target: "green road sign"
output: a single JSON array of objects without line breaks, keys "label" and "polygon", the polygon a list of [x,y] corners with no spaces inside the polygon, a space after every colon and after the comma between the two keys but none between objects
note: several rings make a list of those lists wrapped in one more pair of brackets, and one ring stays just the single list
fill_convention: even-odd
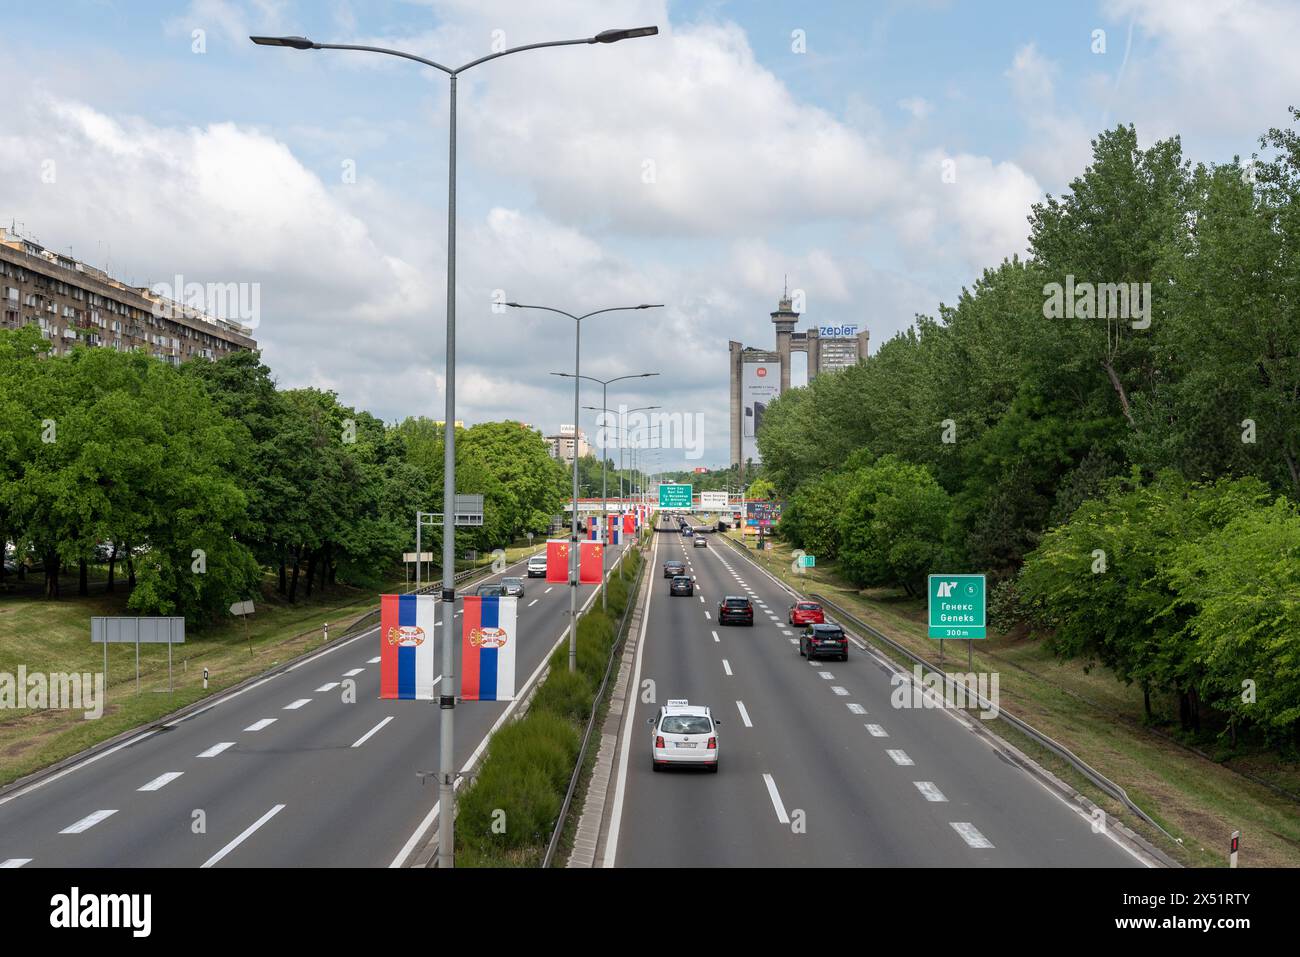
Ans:
[{"label": "green road sign", "polygon": [[806,554],[800,557],[800,563],[802,567],[808,568],[815,567],[815,556]]},{"label": "green road sign", "polygon": [[659,484],[659,507],[665,509],[682,509],[691,510],[693,502],[693,486],[689,484]]},{"label": "green road sign", "polygon": [[982,639],[986,637],[986,580],[983,574],[933,574],[928,577],[928,594],[929,602],[928,633],[930,638],[945,639]]}]

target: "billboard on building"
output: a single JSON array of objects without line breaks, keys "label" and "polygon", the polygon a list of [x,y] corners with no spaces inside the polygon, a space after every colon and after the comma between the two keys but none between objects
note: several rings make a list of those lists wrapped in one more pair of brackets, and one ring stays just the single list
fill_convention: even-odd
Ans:
[{"label": "billboard on building", "polygon": [[761,461],[755,438],[767,408],[780,392],[780,360],[742,362],[742,429],[741,456],[742,462],[752,461],[756,463]]}]

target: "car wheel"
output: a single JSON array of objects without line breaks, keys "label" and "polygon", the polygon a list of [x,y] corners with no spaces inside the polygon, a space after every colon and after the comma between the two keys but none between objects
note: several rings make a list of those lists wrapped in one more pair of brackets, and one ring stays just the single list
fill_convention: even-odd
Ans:
[{"label": "car wheel", "polygon": [[710,772],[716,774],[719,768],[719,762],[715,761],[710,767]]},{"label": "car wheel", "polygon": [[652,759],[652,770],[657,773],[661,771],[662,769],[661,765]]},{"label": "car wheel", "polygon": [[847,651],[841,655],[840,660],[843,662],[847,662],[848,658],[848,654]]}]

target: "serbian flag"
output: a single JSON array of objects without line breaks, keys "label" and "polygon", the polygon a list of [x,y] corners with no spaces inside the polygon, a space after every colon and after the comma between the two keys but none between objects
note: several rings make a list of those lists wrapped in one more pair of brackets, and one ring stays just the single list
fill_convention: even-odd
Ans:
[{"label": "serbian flag", "polygon": [[588,524],[588,541],[597,542],[601,540],[599,521],[593,517]]},{"label": "serbian flag", "polygon": [[514,699],[516,650],[518,642],[517,621],[517,598],[504,596],[465,596],[463,605],[461,698],[465,700],[505,701]]},{"label": "serbian flag", "polygon": [[609,529],[608,542],[612,545],[617,545],[621,544],[621,527],[618,516],[612,514],[609,518]]},{"label": "serbian flag", "polygon": [[547,565],[546,582],[551,583],[568,583],[569,553],[569,542],[561,539],[552,539],[547,541],[546,555],[547,559]]},{"label": "serbian flag", "polygon": [[381,595],[381,623],[380,627],[381,699],[400,699],[432,700],[434,696],[435,663],[434,640],[438,598],[433,595]]},{"label": "serbian flag", "polygon": [[598,542],[582,542],[580,551],[579,580],[580,584],[599,584],[602,579],[602,560],[604,544]]}]

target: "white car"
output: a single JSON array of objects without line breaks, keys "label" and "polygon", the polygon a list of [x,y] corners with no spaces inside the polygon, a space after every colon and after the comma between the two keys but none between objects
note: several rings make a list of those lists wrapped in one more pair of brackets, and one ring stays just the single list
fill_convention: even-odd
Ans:
[{"label": "white car", "polygon": [[647,719],[651,727],[651,753],[653,770],[657,772],[663,768],[674,764],[705,766],[712,772],[717,773],[720,750],[718,728],[721,722],[713,718],[707,706],[692,706],[686,699],[673,699],[661,708],[657,716]]},{"label": "white car", "polygon": [[527,573],[528,577],[545,577],[547,572],[547,559],[545,554],[539,554],[529,558],[527,564]]}]

